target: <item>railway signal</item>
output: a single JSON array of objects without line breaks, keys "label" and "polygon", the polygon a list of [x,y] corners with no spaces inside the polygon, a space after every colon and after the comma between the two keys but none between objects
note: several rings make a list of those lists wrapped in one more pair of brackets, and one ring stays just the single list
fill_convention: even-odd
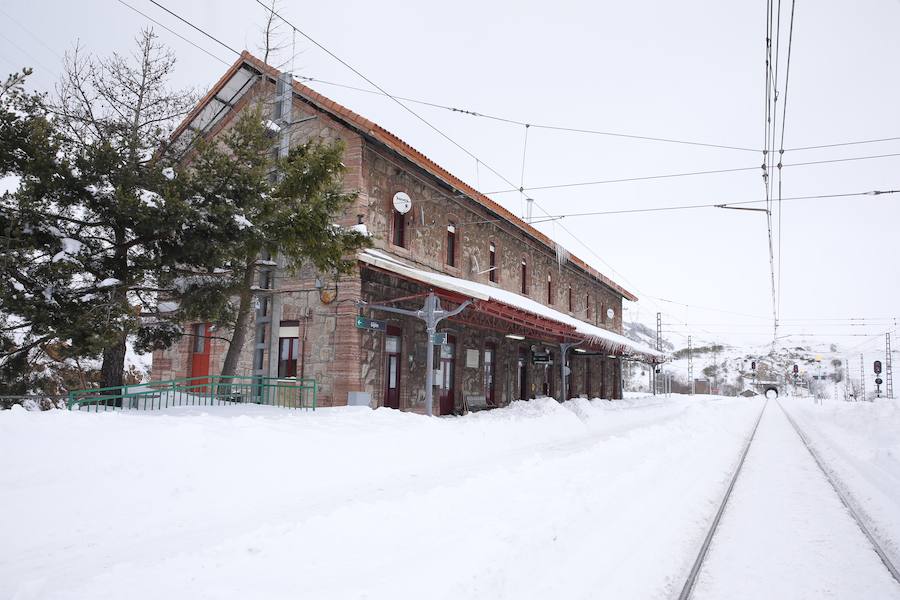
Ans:
[{"label": "railway signal", "polygon": [[881,361],[875,359],[874,364],[874,373],[877,375],[881,374],[882,370],[882,365]]}]

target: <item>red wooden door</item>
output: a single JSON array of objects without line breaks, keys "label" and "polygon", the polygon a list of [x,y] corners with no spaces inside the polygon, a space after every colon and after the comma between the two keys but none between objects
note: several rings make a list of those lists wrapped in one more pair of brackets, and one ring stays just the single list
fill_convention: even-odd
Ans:
[{"label": "red wooden door", "polygon": [[496,349],[496,344],[489,342],[485,344],[484,357],[484,393],[487,405],[495,405],[494,388]]},{"label": "red wooden door", "polygon": [[444,415],[452,414],[454,410],[455,400],[454,380],[455,372],[455,336],[448,336],[447,343],[441,346],[439,366],[439,384],[440,388],[439,403],[439,414]]},{"label": "red wooden door", "polygon": [[[209,323],[198,323],[192,325],[192,336],[191,340],[192,346],[190,376],[203,378],[208,377],[210,357]],[[192,385],[201,384],[206,384],[208,380],[201,379],[191,383]]]},{"label": "red wooden door", "polygon": [[401,331],[399,327],[390,326],[387,330],[385,338],[385,381],[384,406],[389,408],[400,409],[400,382],[401,350]]}]

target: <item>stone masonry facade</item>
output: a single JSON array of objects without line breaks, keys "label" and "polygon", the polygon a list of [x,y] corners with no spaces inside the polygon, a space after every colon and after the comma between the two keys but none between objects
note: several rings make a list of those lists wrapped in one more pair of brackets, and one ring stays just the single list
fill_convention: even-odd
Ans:
[{"label": "stone masonry facade", "polygon": [[[313,139],[344,144],[344,189],[358,194],[355,203],[336,223],[343,227],[364,224],[375,248],[417,268],[485,284],[527,296],[571,316],[615,332],[621,332],[623,291],[549,243],[531,228],[451,185],[441,173],[413,160],[360,126],[360,122],[345,116],[335,104],[295,84],[293,100],[293,119],[301,122],[290,130],[292,145]],[[278,259],[270,305],[272,324],[267,333],[265,364],[277,370],[280,339],[298,339],[297,377],[314,378],[319,386],[319,405],[345,405],[350,392],[368,392],[373,406],[385,404],[385,333],[357,329],[355,320],[360,311],[358,300],[378,303],[426,292],[421,285],[361,265],[353,274],[338,279],[305,266],[293,270]],[[514,399],[560,393],[559,348],[557,340],[533,338],[514,340],[506,338],[501,324],[460,319],[442,323],[441,331],[454,337],[453,409],[460,410],[465,397],[485,395],[485,347],[494,348],[493,377],[495,403],[504,404]],[[398,327],[401,333],[399,375],[400,409],[421,411],[424,393],[425,333],[422,321],[390,314],[366,314]],[[621,361],[595,351],[582,355],[569,351],[569,396],[621,397]],[[234,124],[234,116],[253,102],[273,102],[276,74],[249,56],[242,66],[260,72],[252,86],[207,135],[218,135]],[[153,353],[152,379],[159,380],[190,376],[194,340],[186,335],[174,347]],[[220,371],[230,332],[214,326],[209,333],[209,374]],[[236,374],[249,376],[253,371],[253,321]],[[400,217],[391,204],[396,192],[405,192],[412,200],[412,209]],[[533,351],[550,354],[550,361],[539,365],[531,361]],[[420,298],[396,303],[400,307],[421,308]],[[403,227],[402,241],[397,243],[395,228]],[[519,362],[525,363],[523,380]],[[492,249],[495,268],[490,270]],[[451,242],[456,250],[448,257]]]}]

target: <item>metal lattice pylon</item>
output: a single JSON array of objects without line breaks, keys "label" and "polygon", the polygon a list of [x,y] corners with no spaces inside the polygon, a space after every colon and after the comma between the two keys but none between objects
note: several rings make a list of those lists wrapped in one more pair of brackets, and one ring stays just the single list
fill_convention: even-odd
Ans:
[{"label": "metal lattice pylon", "polygon": [[[656,320],[656,350],[661,352],[661,313],[657,311]],[[653,369],[653,392],[655,396],[657,394],[658,380],[662,378],[658,377],[656,366],[654,364]]]},{"label": "metal lattice pylon", "polygon": [[860,355],[860,400],[866,400],[865,374],[865,364],[864,355],[862,352]]},{"label": "metal lattice pylon", "polygon": [[885,394],[886,398],[893,399],[892,369],[892,355],[890,333],[886,333],[886,343],[885,366]]},{"label": "metal lattice pylon", "polygon": [[693,373],[692,348],[692,337],[688,335],[688,377],[690,384],[690,394],[694,396],[695,390],[695,383]]},{"label": "metal lattice pylon", "polygon": [[850,361],[848,355],[844,360],[844,369],[843,374],[845,386],[845,400],[849,402],[852,392],[852,387],[850,379]]}]

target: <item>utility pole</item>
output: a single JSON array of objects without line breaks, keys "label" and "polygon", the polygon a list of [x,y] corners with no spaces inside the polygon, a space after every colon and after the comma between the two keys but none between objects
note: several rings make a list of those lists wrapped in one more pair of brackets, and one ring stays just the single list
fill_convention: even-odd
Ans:
[{"label": "utility pole", "polygon": [[892,370],[892,357],[890,333],[886,333],[885,373],[885,397],[889,399],[893,399]]},{"label": "utility pole", "polygon": [[690,395],[694,395],[695,391],[695,383],[693,373],[692,350],[692,337],[688,335],[688,375],[690,386]]},{"label": "utility pole", "polygon": [[405,315],[418,318],[425,322],[427,336],[426,353],[425,407],[427,416],[433,416],[434,356],[434,340],[437,326],[440,321],[458,314],[471,304],[472,300],[466,300],[455,309],[448,311],[441,308],[440,301],[433,292],[428,292],[422,309],[416,310],[401,309],[392,306],[378,305],[370,305],[363,301],[359,302],[360,307],[365,306],[372,310],[377,310]]},{"label": "utility pole", "polygon": [[864,355],[862,352],[860,355],[860,389],[861,399],[864,400],[866,399],[865,383],[865,366]]},{"label": "utility pole", "polygon": [[715,342],[713,342],[714,352],[714,358],[713,385],[714,391],[711,393],[718,395],[718,352],[716,348]]},{"label": "utility pole", "polygon": [[567,364],[567,356],[569,349],[580,345],[582,341],[577,342],[566,342],[560,343],[560,366],[562,401],[568,400],[568,378],[571,371]]},{"label": "utility pole", "polygon": [[849,401],[852,393],[852,386],[850,380],[850,366],[849,357],[845,357],[844,362],[844,366],[843,371],[845,387],[845,401]]},{"label": "utility pole", "polygon": [[[656,350],[661,352],[661,312],[657,312],[656,317]],[[657,395],[657,369],[656,365],[652,365],[653,371],[653,376],[652,374],[653,382],[653,395]]]}]

